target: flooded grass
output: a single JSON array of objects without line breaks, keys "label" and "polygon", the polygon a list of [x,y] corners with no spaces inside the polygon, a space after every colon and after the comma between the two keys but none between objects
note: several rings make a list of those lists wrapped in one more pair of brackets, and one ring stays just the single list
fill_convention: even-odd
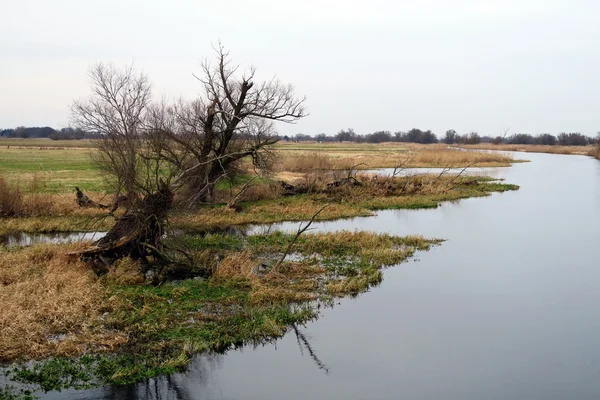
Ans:
[{"label": "flooded grass", "polygon": [[280,337],[293,325],[317,317],[320,305],[330,305],[332,297],[357,294],[382,281],[381,268],[403,262],[418,250],[426,250],[440,241],[414,237],[401,237],[361,232],[346,232],[301,235],[294,248],[294,261],[285,261],[276,271],[272,268],[294,235],[276,232],[267,235],[231,236],[212,234],[182,237],[195,258],[211,262],[214,273],[210,279],[191,279],[154,286],[147,283],[134,262],[123,260],[107,275],[99,279],[81,262],[66,254],[78,245],[38,245],[25,249],[0,249],[0,280],[3,290],[0,295],[2,337],[0,341],[0,360],[5,363],[21,360],[43,360],[33,364],[23,364],[6,370],[12,379],[42,390],[55,390],[68,387],[80,388],[105,384],[123,384],[184,369],[193,354],[208,351],[223,351],[246,344],[257,344]]}]

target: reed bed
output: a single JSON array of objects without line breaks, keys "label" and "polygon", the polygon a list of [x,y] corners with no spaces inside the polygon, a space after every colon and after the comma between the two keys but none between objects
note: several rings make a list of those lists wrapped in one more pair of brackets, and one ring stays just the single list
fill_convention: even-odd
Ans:
[{"label": "reed bed", "polygon": [[392,168],[399,166],[410,168],[429,167],[450,167],[454,168],[470,166],[491,167],[509,166],[515,161],[510,155],[488,152],[462,151],[440,144],[425,145],[411,144],[404,144],[400,146],[391,146],[381,145],[380,149],[368,145],[362,148],[358,145],[349,148],[323,145],[316,145],[313,151],[307,146],[300,149],[287,149],[283,146],[275,148],[279,157],[274,167],[276,172],[303,172],[315,170],[343,170],[353,168],[357,169]]},{"label": "reed bed", "polygon": [[587,146],[571,146],[549,145],[533,145],[511,144],[497,144],[481,143],[483,144],[471,145],[457,145],[462,148],[469,149],[509,151],[527,152],[556,154],[575,155],[593,155],[597,151],[595,146],[591,145]]}]

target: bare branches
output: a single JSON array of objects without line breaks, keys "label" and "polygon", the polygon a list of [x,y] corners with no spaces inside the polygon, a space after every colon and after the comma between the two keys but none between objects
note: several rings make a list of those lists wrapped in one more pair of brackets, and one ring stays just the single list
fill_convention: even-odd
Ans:
[{"label": "bare branches", "polygon": [[125,189],[129,196],[133,197],[137,183],[138,169],[137,165],[138,155],[143,147],[141,138],[143,122],[147,108],[151,100],[151,88],[146,76],[142,74],[137,74],[132,67],[118,70],[111,64],[105,65],[100,63],[92,67],[89,73],[91,81],[92,96],[86,101],[75,101],[72,106],[72,118],[75,126],[85,130],[103,134],[103,138],[98,141],[98,152],[95,158],[96,162],[101,169],[115,178],[116,191]]},{"label": "bare branches", "polygon": [[232,196],[232,197],[227,204],[228,208],[234,208],[241,197],[245,192],[253,186],[252,183],[257,177],[256,176],[244,184],[244,186],[240,189],[236,195]]},{"label": "bare branches", "polygon": [[238,74],[238,67],[231,64],[228,52],[220,44],[215,49],[217,56],[215,65],[205,60],[201,65],[201,72],[196,78],[202,83],[204,94],[192,102],[177,101],[169,105],[166,101],[151,104],[151,88],[147,77],[130,67],[119,69],[110,64],[96,64],[90,71],[92,94],[88,100],[74,102],[72,108],[73,123],[82,129],[103,134],[95,160],[102,170],[111,178],[116,192],[123,191],[132,199],[151,193],[157,189],[161,181],[178,189],[185,188],[186,199],[196,201],[212,201],[214,197],[214,185],[225,175],[232,179],[243,158],[250,157],[256,169],[265,170],[270,164],[271,157],[266,147],[278,141],[273,121],[292,122],[306,115],[303,104],[305,99],[296,99],[292,85],[283,85],[277,79],[254,83],[255,69],[251,67],[245,74]]},{"label": "bare branches", "polygon": [[475,165],[476,164],[470,164],[466,166],[450,181],[450,184],[454,183],[467,169]]},{"label": "bare branches", "polygon": [[398,175],[403,172],[406,168],[404,167],[411,161],[411,157],[410,156],[405,159],[405,160],[398,164],[396,164],[394,168],[392,173],[392,177],[394,177]]},{"label": "bare branches", "polygon": [[119,71],[114,65],[98,63],[91,68],[89,74],[92,86],[92,95],[88,101],[76,101],[72,106],[72,114],[75,124],[83,129],[96,133],[125,135],[136,133],[136,129],[143,119],[143,114],[151,99],[151,88],[146,75],[136,73],[132,66]]},{"label": "bare branches", "polygon": [[[207,200],[211,199],[213,190],[210,182],[215,181],[219,175],[227,173],[231,175],[231,170],[240,159],[251,156],[255,166],[263,168],[267,165],[265,147],[277,141],[272,121],[292,123],[306,115],[303,104],[305,99],[296,99],[292,85],[285,86],[275,79],[260,83],[254,83],[255,69],[251,67],[246,74],[238,75],[239,66],[231,66],[228,53],[220,43],[215,49],[217,60],[216,66],[205,60],[201,65],[201,74],[195,76],[204,86],[204,98],[198,102],[205,107],[196,107],[193,111],[199,115],[195,120],[203,124],[203,128],[189,133],[197,138],[190,143],[201,150],[189,150],[197,156],[190,162],[194,166],[188,166],[187,180],[192,183],[190,197],[201,198],[196,194],[200,191],[208,196]],[[207,159],[213,161],[206,164]]]},{"label": "bare branches", "polygon": [[320,209],[314,214],[310,220],[304,227],[300,224],[296,234],[292,240],[287,247],[279,261],[274,265],[273,270],[275,272],[277,272],[280,266],[283,262],[291,250],[293,246],[302,233],[308,230],[318,215],[325,209],[329,206],[329,203]]}]

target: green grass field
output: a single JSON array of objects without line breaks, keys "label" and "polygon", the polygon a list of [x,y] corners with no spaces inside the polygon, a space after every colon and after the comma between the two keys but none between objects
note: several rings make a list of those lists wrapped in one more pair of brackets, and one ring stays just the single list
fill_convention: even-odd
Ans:
[{"label": "green grass field", "polygon": [[26,139],[16,138],[0,138],[0,147],[4,147],[8,146],[15,147],[48,147],[87,148],[94,147],[93,141],[89,140],[53,140],[45,138]]},{"label": "green grass field", "polygon": [[87,191],[103,191],[104,187],[101,174],[95,167],[90,157],[90,153],[95,150],[88,148],[74,148],[52,147],[41,148],[33,146],[21,147],[0,145],[0,175],[4,176],[9,182],[20,185],[24,190],[28,190],[34,180],[43,184],[39,191],[54,193],[63,193],[73,191],[76,185]]},{"label": "green grass field", "polygon": [[[357,166],[361,169],[393,167],[410,160],[404,167],[461,167],[469,165],[486,166],[509,166],[513,160],[505,155],[476,152],[462,152],[451,149],[442,144],[424,145],[397,143],[369,144],[345,143],[299,143],[281,142],[271,147],[279,157],[274,170],[279,173],[318,170],[337,170]],[[100,172],[95,166],[90,157],[95,150],[93,141],[85,140],[17,139],[0,139],[0,175],[13,184],[18,184],[25,191],[30,190],[33,181],[38,183],[36,191],[51,193],[71,193],[76,185],[87,192],[105,192],[109,190]]]}]

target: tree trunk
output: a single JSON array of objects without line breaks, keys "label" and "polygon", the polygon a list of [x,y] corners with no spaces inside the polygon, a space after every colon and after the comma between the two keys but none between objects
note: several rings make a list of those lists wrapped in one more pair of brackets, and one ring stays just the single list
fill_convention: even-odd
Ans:
[{"label": "tree trunk", "polygon": [[173,194],[169,188],[165,185],[156,192],[146,196],[138,207],[131,208],[120,218],[106,236],[96,241],[92,246],[81,253],[81,259],[88,262],[98,276],[108,272],[110,265],[119,259],[127,257],[149,263],[149,256],[156,260],[163,260],[163,246],[161,242],[165,231],[167,216],[172,204]]}]

